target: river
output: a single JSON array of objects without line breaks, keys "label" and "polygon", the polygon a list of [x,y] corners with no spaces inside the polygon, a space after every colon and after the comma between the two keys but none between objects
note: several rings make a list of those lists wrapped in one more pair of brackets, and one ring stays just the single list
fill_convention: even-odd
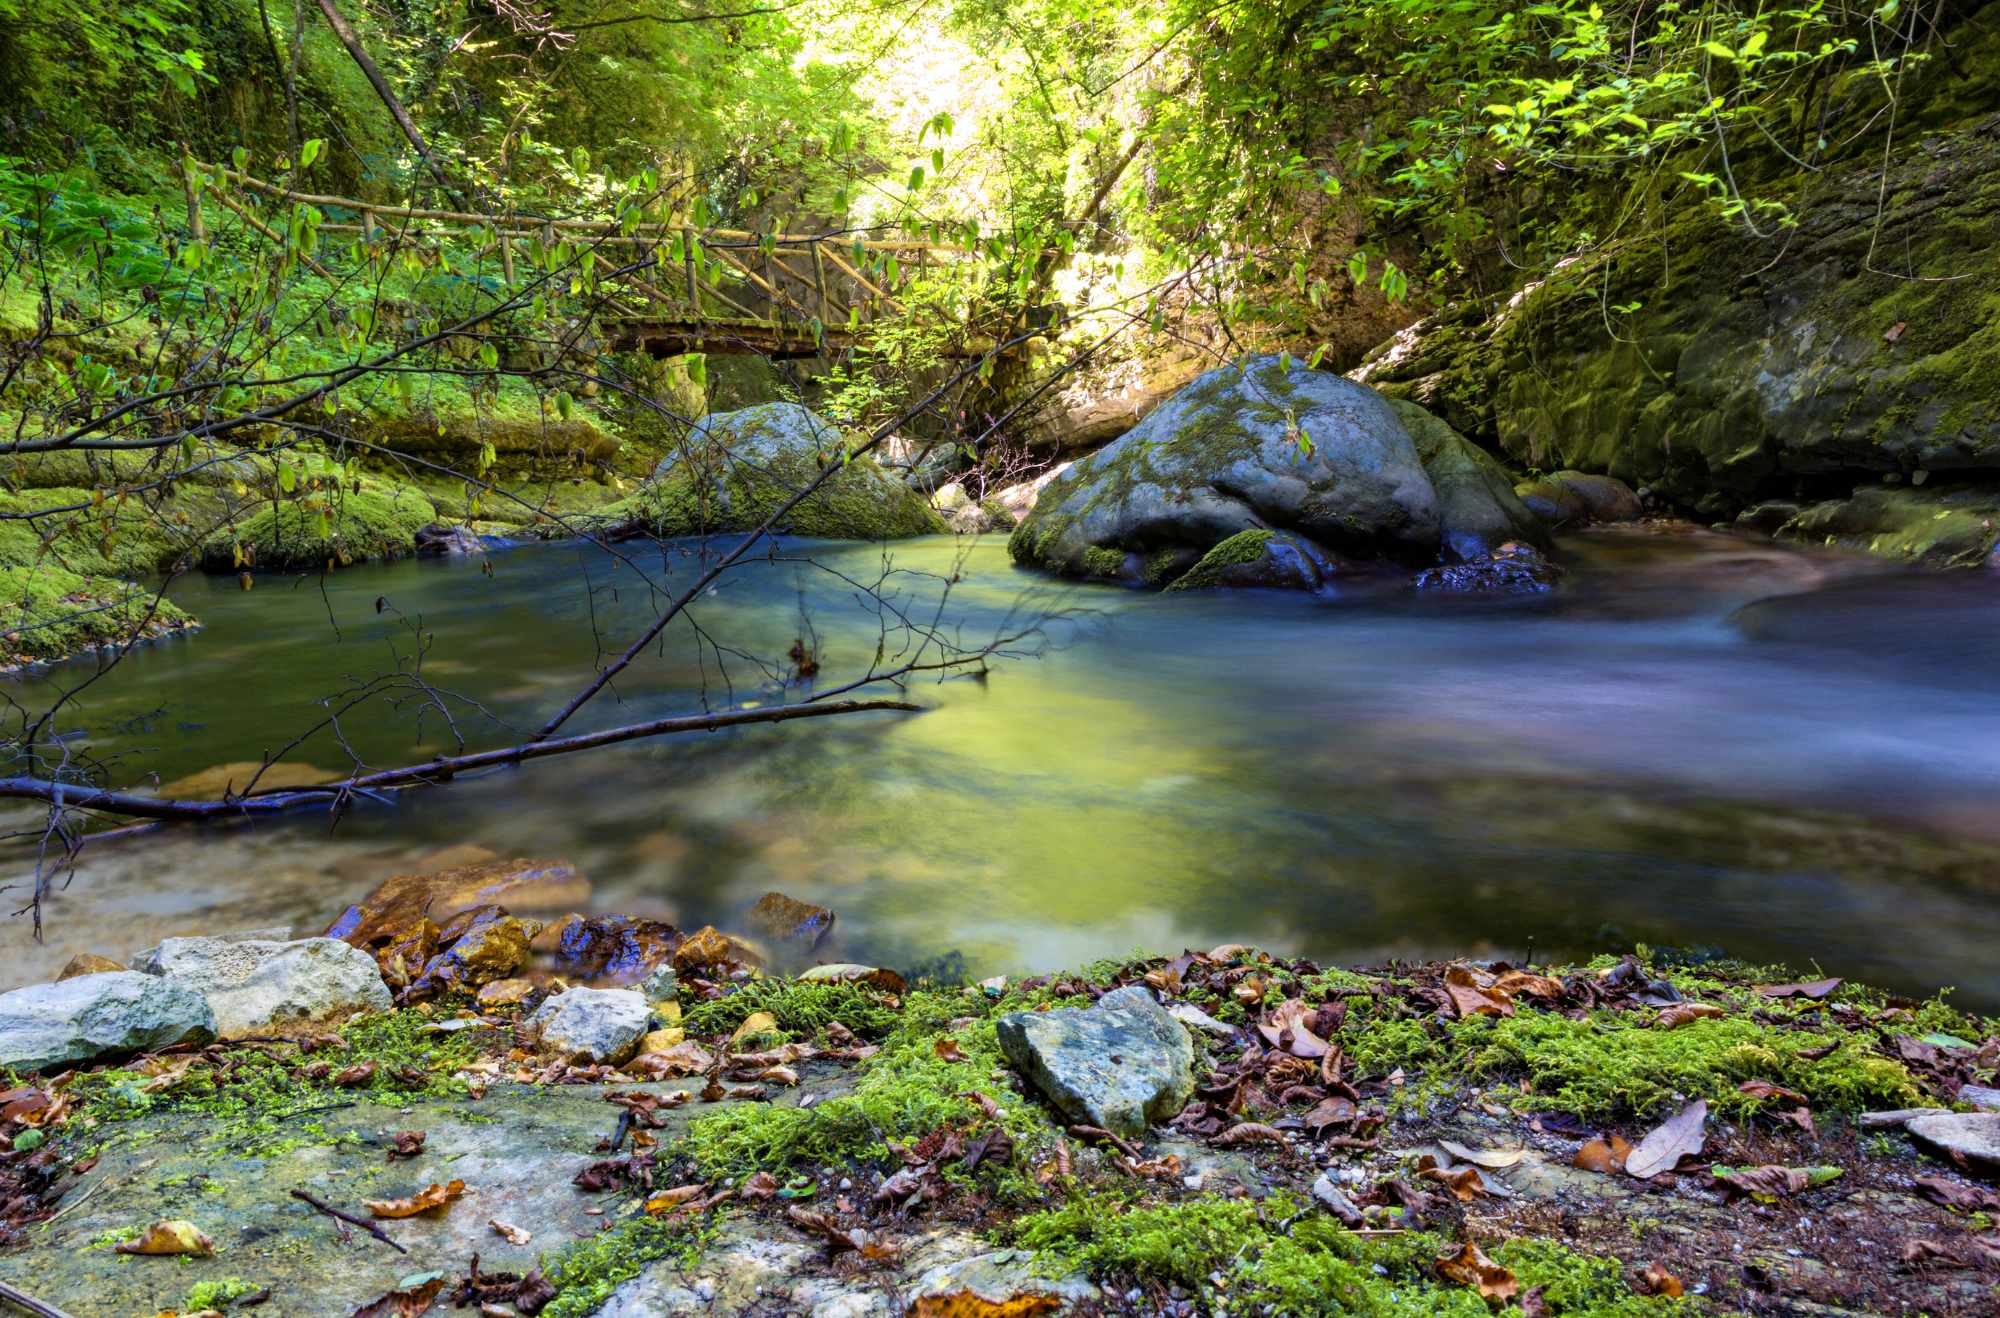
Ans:
[{"label": "river", "polygon": [[[890,547],[901,603],[925,612],[956,573],[942,616],[976,640],[1023,612],[1054,612],[1045,654],[995,662],[986,679],[917,682],[918,715],[870,714],[622,746],[501,772],[328,819],[325,814],[95,843],[49,907],[41,945],[21,917],[0,926],[0,987],[47,978],[75,951],[124,956],[164,935],[286,925],[311,933],[384,876],[483,849],[573,861],[594,884],[594,908],[727,926],[772,888],[834,908],[840,958],[978,974],[1052,969],[1103,956],[1244,941],[1340,963],[1429,954],[1558,957],[1641,942],[1725,953],[1909,988],[1956,984],[1961,1006],[2000,1006],[2000,577],[1943,576],[1691,530],[1596,532],[1567,542],[1570,578],[1553,597],[1490,601],[1363,591],[1334,599],[1251,592],[1172,597],[1049,583],[1011,567],[1002,541],[915,540]],[[492,746],[539,722],[652,616],[648,585],[686,583],[698,563],[685,546],[639,549],[631,565],[574,542],[504,549],[479,562],[423,561],[345,570],[327,579],[188,579],[175,591],[205,629],[137,651],[69,707],[70,748],[108,761],[119,784],[257,759],[324,712],[314,702],[409,661],[423,636],[423,677],[465,698],[449,707],[471,746]],[[780,553],[733,569],[696,610],[709,644],[678,628],[573,725],[580,730],[728,702],[787,699],[730,649],[780,656],[808,618],[819,639],[822,690],[868,663],[881,629],[852,586],[882,571],[882,548],[784,541]],[[342,718],[345,746],[379,767],[452,749],[444,720],[408,700]],[[14,682],[13,697],[31,708],[91,673],[87,660]],[[335,771],[350,762],[329,733],[290,758]],[[18,846],[7,864],[18,899],[31,861]]]}]

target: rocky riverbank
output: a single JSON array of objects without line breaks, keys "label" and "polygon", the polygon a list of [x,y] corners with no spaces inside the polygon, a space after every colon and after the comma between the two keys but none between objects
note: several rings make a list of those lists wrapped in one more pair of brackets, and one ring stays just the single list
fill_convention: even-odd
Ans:
[{"label": "rocky riverbank", "polygon": [[0,1281],[75,1315],[224,1311],[264,1301],[283,1314],[412,1314],[470,1305],[492,1314],[1520,1313],[1983,1313],[1999,1280],[2000,1022],[1846,983],[1644,950],[1567,967],[1455,962],[1339,970],[1234,946],[977,983],[908,982],[892,969],[812,962],[833,913],[772,894],[741,936],[607,916],[538,922],[507,911],[560,901],[564,867],[515,862],[392,881],[334,922],[327,938],[172,939],[131,962],[81,962],[60,983],[0,994],[0,1048],[12,1069],[0,1129],[6,1239]]}]

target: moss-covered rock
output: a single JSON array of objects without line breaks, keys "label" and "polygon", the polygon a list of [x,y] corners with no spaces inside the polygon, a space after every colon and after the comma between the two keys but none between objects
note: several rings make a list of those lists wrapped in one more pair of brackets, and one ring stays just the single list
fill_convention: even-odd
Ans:
[{"label": "moss-covered rock", "polygon": [[870,459],[848,456],[848,438],[835,424],[796,404],[772,403],[708,417],[695,427],[681,453],[664,461],[639,493],[604,510],[607,519],[641,523],[651,534],[672,537],[753,530],[831,464],[843,468],[784,516],[775,529],[784,533],[826,538],[883,540],[946,532],[947,526],[924,498]]},{"label": "moss-covered rock", "polygon": [[1805,508],[1778,529],[1782,538],[1854,549],[1938,567],[1974,567],[1994,563],[1996,543],[2000,543],[2000,488],[1927,489],[1876,485],[1859,488],[1847,499],[1829,500]]},{"label": "moss-covered rock", "polygon": [[1387,402],[1366,387],[1269,356],[1255,356],[1203,375],[1164,402],[1121,439],[1078,462],[1049,486],[1009,541],[1015,560],[1075,576],[1145,578],[1144,563],[1170,551],[1190,551],[1190,561],[1245,530],[1286,530],[1340,553],[1428,562],[1439,547],[1439,505],[1414,443]]},{"label": "moss-covered rock", "polygon": [[417,533],[438,518],[434,504],[413,486],[364,476],[358,488],[323,488],[285,496],[275,506],[268,504],[239,524],[214,533],[202,546],[202,567],[212,571],[231,571],[244,564],[262,570],[305,571],[415,553]]},{"label": "moss-covered rock", "polygon": [[1545,543],[1545,536],[1537,517],[1517,496],[1513,477],[1497,460],[1464,438],[1446,422],[1407,399],[1390,399],[1390,406],[1411,436],[1438,499],[1444,556],[1464,563],[1493,554],[1498,547],[1509,542]]},{"label": "moss-covered rock", "polygon": [[102,646],[169,634],[194,626],[194,619],[175,605],[140,585],[103,576],[83,576],[46,562],[35,566],[0,566],[0,667],[9,668],[25,663],[59,661]]}]

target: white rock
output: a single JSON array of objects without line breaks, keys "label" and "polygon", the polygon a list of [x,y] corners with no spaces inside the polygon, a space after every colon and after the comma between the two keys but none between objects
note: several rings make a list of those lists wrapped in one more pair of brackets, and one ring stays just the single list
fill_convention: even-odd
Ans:
[{"label": "white rock", "polygon": [[213,1009],[219,1030],[225,1038],[251,1034],[279,1025],[323,1021],[366,1011],[388,1011],[393,1000],[371,955],[340,940],[322,937],[290,941],[237,938],[169,938],[134,957],[134,969],[202,993]]},{"label": "white rock", "polygon": [[616,1065],[630,1059],[650,1027],[654,1016],[643,994],[632,990],[578,988],[547,998],[529,1019],[529,1028],[538,1033],[543,1047],[568,1059]]},{"label": "white rock", "polygon": [[205,1043],[216,1038],[217,1024],[213,1010],[201,994],[130,970],[81,976],[52,984],[36,985],[0,994],[0,1065],[28,1071],[115,1054],[151,1050],[183,1042]]}]

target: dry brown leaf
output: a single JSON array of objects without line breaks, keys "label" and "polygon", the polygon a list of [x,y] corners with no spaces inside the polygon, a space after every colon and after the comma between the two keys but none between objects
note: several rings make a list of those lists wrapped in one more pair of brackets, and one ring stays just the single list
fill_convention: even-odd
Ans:
[{"label": "dry brown leaf", "polygon": [[1739,1086],[1739,1092],[1761,1099],[1777,1099],[1800,1104],[1807,1103],[1806,1097],[1802,1094],[1761,1079],[1755,1079],[1742,1082]]},{"label": "dry brown leaf", "polygon": [[649,1198],[644,1205],[644,1212],[655,1217],[664,1215],[678,1207],[702,1196],[707,1188],[698,1182],[671,1188]]},{"label": "dry brown leaf", "polygon": [[515,1246],[525,1246],[532,1241],[532,1234],[524,1228],[496,1219],[489,1219],[489,1228]]},{"label": "dry brown leaf", "polygon": [[1499,1265],[1486,1256],[1475,1242],[1467,1241],[1456,1255],[1447,1255],[1435,1260],[1439,1271],[1446,1279],[1462,1285],[1476,1287],[1483,1299],[1503,1301],[1513,1298],[1518,1289],[1518,1283],[1511,1271]]},{"label": "dry brown leaf", "polygon": [[748,1177],[739,1190],[739,1196],[746,1200],[762,1200],[774,1198],[780,1187],[776,1177],[768,1171],[760,1171]]},{"label": "dry brown leaf", "polygon": [[712,1069],[715,1060],[712,1054],[693,1041],[684,1041],[661,1052],[643,1053],[625,1066],[625,1070],[659,1079],[704,1074]]},{"label": "dry brown leaf", "polygon": [[1311,1031],[1308,1023],[1316,1010],[1301,999],[1293,998],[1284,1001],[1271,1011],[1268,1019],[1257,1026],[1259,1033],[1274,1047],[1283,1048],[1294,1056],[1307,1059],[1317,1059],[1326,1055],[1329,1045]]},{"label": "dry brown leaf", "polygon": [[1588,1141],[1579,1148],[1573,1159],[1573,1167],[1600,1173],[1606,1173],[1623,1170],[1633,1147],[1622,1136],[1613,1135],[1608,1142],[1601,1138]]},{"label": "dry brown leaf", "polygon": [[455,1179],[446,1184],[433,1184],[414,1195],[402,1199],[382,1200],[364,1200],[364,1205],[374,1217],[393,1219],[410,1217],[425,1213],[441,1212],[464,1193],[466,1187],[462,1180]]},{"label": "dry brown leaf", "polygon": [[1726,1014],[1723,1008],[1714,1004],[1686,1002],[1672,1005],[1662,1010],[1653,1025],[1662,1029],[1673,1029],[1700,1019],[1720,1018]]},{"label": "dry brown leaf", "polygon": [[773,1013],[766,1011],[757,1011],[747,1016],[731,1036],[727,1045],[732,1047],[743,1039],[776,1031],[778,1027],[777,1019]]},{"label": "dry brown leaf", "polygon": [[1500,1169],[1517,1165],[1525,1156],[1526,1148],[1509,1150],[1476,1150],[1449,1140],[1438,1140],[1439,1146],[1458,1160],[1490,1169]]},{"label": "dry brown leaf", "polygon": [[1494,980],[1465,966],[1454,965],[1445,970],[1444,989],[1457,1017],[1464,1018],[1482,1014],[1508,1016],[1515,1014],[1510,997],[1493,989]]},{"label": "dry brown leaf", "polygon": [[1818,981],[1775,985],[1759,986],[1756,991],[1766,997],[1775,998],[1801,997],[1813,1000],[1823,999],[1838,989],[1844,982],[1838,977]]},{"label": "dry brown leaf", "polygon": [[1287,1143],[1285,1135],[1274,1127],[1262,1123],[1244,1122],[1235,1126],[1215,1137],[1215,1143],[1227,1145],[1262,1142],[1282,1145]]},{"label": "dry brown leaf", "polygon": [[422,1279],[407,1289],[392,1289],[374,1301],[357,1308],[351,1318],[414,1318],[428,1311],[447,1283],[448,1278],[442,1272]]},{"label": "dry brown leaf", "polygon": [[425,1131],[405,1131],[393,1132],[385,1155],[388,1159],[416,1157],[423,1152],[427,1137]]},{"label": "dry brown leaf", "polygon": [[1560,998],[1564,991],[1561,982],[1549,976],[1522,971],[1510,971],[1500,976],[1492,986],[1493,990],[1510,998],[1523,996],[1547,998]]},{"label": "dry brown leaf", "polygon": [[1682,1282],[1659,1263],[1654,1261],[1645,1268],[1641,1276],[1641,1288],[1645,1294],[1667,1298],[1681,1298],[1684,1290]]},{"label": "dry brown leaf", "polygon": [[214,1242],[192,1223],[185,1220],[175,1219],[154,1222],[136,1239],[119,1243],[114,1247],[116,1253],[157,1256],[171,1255],[212,1256],[215,1251]]},{"label": "dry brown leaf", "polygon": [[377,1062],[367,1061],[348,1067],[333,1075],[332,1084],[344,1087],[356,1087],[367,1084],[374,1076],[377,1070]]},{"label": "dry brown leaf", "polygon": [[949,1037],[943,1037],[934,1042],[934,1051],[936,1056],[948,1062],[962,1062],[967,1061],[956,1039]]},{"label": "dry brown leaf", "polygon": [[1487,1192],[1476,1168],[1469,1166],[1453,1169],[1431,1166],[1418,1173],[1420,1179],[1436,1181],[1444,1185],[1458,1201],[1467,1202],[1485,1196]]},{"label": "dry brown leaf", "polygon": [[916,1299],[910,1311],[911,1318],[1032,1318],[1061,1311],[1063,1305],[1060,1297],[1040,1292],[1018,1293],[998,1302],[989,1300],[969,1288],[944,1294],[923,1296]]},{"label": "dry brown leaf", "polygon": [[1706,1100],[1697,1100],[1647,1135],[1626,1159],[1625,1172],[1644,1181],[1672,1168],[1683,1158],[1698,1154],[1705,1144]]}]

